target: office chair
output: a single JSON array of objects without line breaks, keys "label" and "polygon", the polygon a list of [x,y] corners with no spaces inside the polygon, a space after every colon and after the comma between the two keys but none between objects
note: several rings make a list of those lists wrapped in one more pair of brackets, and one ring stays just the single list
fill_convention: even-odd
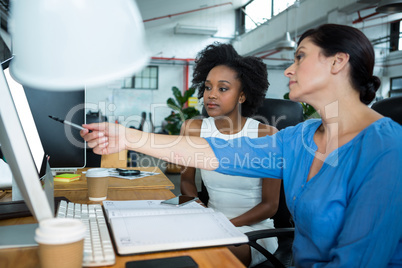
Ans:
[{"label": "office chair", "polygon": [[[294,226],[291,215],[287,207],[286,202],[283,185],[283,182],[281,185],[279,203],[277,212],[272,218],[274,222],[275,229],[270,229],[254,231],[246,233],[249,239],[248,245],[256,249],[265,256],[268,260],[254,267],[260,268],[265,267],[287,267],[293,265],[292,247],[294,234]],[[303,109],[300,103],[282,99],[273,99],[267,98],[259,108],[253,118],[263,123],[274,126],[279,130],[280,130],[289,126],[293,126],[304,121],[303,116]],[[258,244],[257,240],[270,237],[278,237],[278,249],[272,254]]]},{"label": "office chair", "polygon": [[141,119],[138,127],[133,126],[129,126],[129,128],[136,129],[141,130],[139,131],[143,131],[143,129],[145,124],[146,118],[146,113],[144,110],[141,114]]},{"label": "office chair", "polygon": [[[277,213],[272,217],[275,229],[266,229],[244,233],[248,236],[249,241],[248,245],[256,249],[267,258],[267,260],[255,266],[255,268],[267,268],[276,267],[281,268],[293,266],[293,258],[292,249],[294,234],[294,226],[291,215],[287,207],[284,193],[283,182],[281,181],[280,195]],[[278,249],[272,254],[256,242],[261,238],[277,237],[278,241]]]},{"label": "office chair", "polygon": [[389,117],[393,120],[402,125],[402,96],[394,96],[396,97],[392,97],[381,100],[374,103],[371,107],[371,108],[384,116]]},{"label": "office chair", "polygon": [[164,132],[162,125],[156,126],[155,126],[152,118],[152,114],[150,111],[149,115],[150,131],[148,132],[152,133],[163,134],[168,134],[168,132]]},{"label": "office chair", "polygon": [[[136,151],[128,150],[127,149],[127,153],[126,157],[127,161],[127,166],[130,167],[136,167],[137,165],[137,160],[138,156]],[[146,119],[146,113],[144,110],[141,114],[141,120],[139,124],[138,128],[133,126],[129,126],[129,128],[136,129],[143,131]],[[150,114],[150,121],[151,119],[151,112]]]},{"label": "office chair", "polygon": [[152,117],[152,113],[150,112],[149,111],[149,116],[150,130],[149,132],[152,133],[156,132],[155,131],[155,127],[153,123]]},{"label": "office chair", "polygon": [[268,98],[264,100],[262,106],[259,107],[256,113],[253,118],[261,122],[275,127],[280,130],[289,126],[293,126],[299,123],[304,121],[303,114],[303,106],[299,103],[284,99],[276,99]]},{"label": "office chair", "polygon": [[141,119],[139,127],[136,129],[143,131],[144,123],[145,125],[146,116],[146,112],[142,112],[141,115]]},{"label": "office chair", "polygon": [[[88,147],[87,146],[86,155],[86,167],[100,167],[102,162],[102,156],[94,153],[92,149]],[[101,111],[97,110],[99,111],[93,112],[95,111],[89,111],[86,115],[86,122],[87,124],[103,122],[107,122],[108,120],[106,116],[102,115]]]},{"label": "office chair", "polygon": [[[201,201],[203,204],[207,205],[209,200],[209,195],[206,187],[202,179],[201,180],[201,189],[198,193],[198,197]],[[209,116],[204,106],[202,106],[202,110],[201,115],[198,116],[199,119],[201,119],[209,117]]]}]

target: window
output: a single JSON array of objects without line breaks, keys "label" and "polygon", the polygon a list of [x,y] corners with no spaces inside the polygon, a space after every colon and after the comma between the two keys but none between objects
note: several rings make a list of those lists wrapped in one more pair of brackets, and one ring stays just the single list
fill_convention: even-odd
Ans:
[{"label": "window", "polygon": [[285,10],[296,2],[296,0],[273,0],[273,16],[275,16],[279,14],[280,13]]},{"label": "window", "polygon": [[270,19],[274,16],[285,10],[296,2],[296,0],[252,0],[244,6],[237,10],[236,22],[237,24],[237,30],[238,34],[242,34],[256,28]]},{"label": "window", "polygon": [[402,20],[400,21],[399,22],[399,33],[398,44],[399,42],[398,46],[398,50],[402,50],[402,36],[401,32],[402,26]]},{"label": "window", "polygon": [[122,88],[129,89],[158,89],[158,66],[148,66],[141,72],[132,77],[126,78],[123,81],[123,83]]},{"label": "window", "polygon": [[390,24],[390,51],[402,50],[401,32],[400,32],[402,28],[401,25],[402,25],[402,21],[398,21]]},{"label": "window", "polygon": [[272,8],[271,10],[272,5],[270,0],[254,0],[245,6],[243,11],[245,16],[244,20],[245,22],[245,31],[249,31],[257,27],[265,22],[271,18],[272,14]]},{"label": "window", "polygon": [[389,93],[389,97],[400,96],[402,96],[402,77],[393,77],[395,78],[391,78],[391,88]]}]

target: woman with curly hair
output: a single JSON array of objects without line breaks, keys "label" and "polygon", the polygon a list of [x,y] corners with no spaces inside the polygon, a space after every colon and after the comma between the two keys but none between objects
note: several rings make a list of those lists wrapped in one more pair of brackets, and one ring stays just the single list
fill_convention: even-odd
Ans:
[{"label": "woman with curly hair", "polygon": [[[266,65],[257,57],[243,57],[238,54],[231,45],[216,43],[208,46],[198,54],[192,80],[193,84],[198,90],[198,98],[203,98],[204,106],[209,117],[204,119],[189,119],[182,126],[182,135],[204,137],[216,137],[227,140],[244,136],[255,138],[273,134],[277,132],[276,128],[261,123],[251,118],[263,101],[268,85]],[[274,227],[271,217],[277,212],[281,180],[266,178],[257,179],[238,176],[223,175],[214,171],[201,170],[201,176],[209,195],[208,207],[221,212],[236,226],[243,232],[265,229]],[[254,249],[246,245],[236,247],[232,246],[228,248],[246,265],[255,265],[265,260],[264,256]],[[191,167],[183,167],[181,177],[181,194],[197,197],[197,189],[195,183],[195,177],[196,169]],[[277,238],[267,238],[258,242],[273,254],[277,247]]]}]

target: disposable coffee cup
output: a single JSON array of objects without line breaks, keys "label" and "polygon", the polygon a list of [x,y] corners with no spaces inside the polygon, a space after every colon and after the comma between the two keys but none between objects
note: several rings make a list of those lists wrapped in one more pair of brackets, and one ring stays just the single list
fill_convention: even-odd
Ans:
[{"label": "disposable coffee cup", "polygon": [[86,229],[84,223],[77,219],[63,218],[52,218],[40,221],[39,226],[35,232],[35,240],[39,245],[39,257],[41,268],[78,268],[82,267],[83,257],[83,248]]},{"label": "disposable coffee cup", "polygon": [[109,171],[105,168],[95,168],[87,170],[86,174],[87,182],[88,194],[89,200],[94,201],[101,201],[107,199],[108,183]]}]

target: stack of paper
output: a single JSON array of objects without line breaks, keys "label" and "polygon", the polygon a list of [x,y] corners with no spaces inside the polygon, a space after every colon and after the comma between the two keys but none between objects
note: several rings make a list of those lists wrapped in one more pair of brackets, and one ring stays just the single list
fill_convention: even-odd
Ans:
[{"label": "stack of paper", "polygon": [[67,173],[65,174],[61,174],[57,175],[54,177],[54,181],[67,182],[75,181],[80,179],[81,175],[82,174],[71,174]]}]

